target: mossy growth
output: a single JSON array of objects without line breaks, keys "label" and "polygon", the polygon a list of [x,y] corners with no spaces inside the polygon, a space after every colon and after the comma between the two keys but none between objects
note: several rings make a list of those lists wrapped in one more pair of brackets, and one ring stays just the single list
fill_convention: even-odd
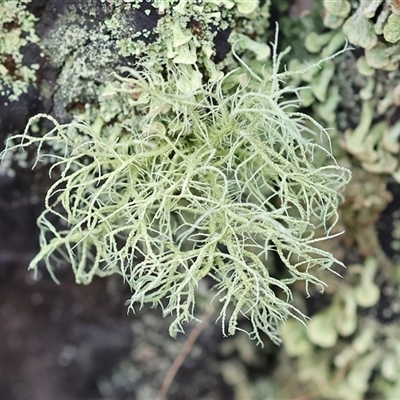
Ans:
[{"label": "mossy growth", "polygon": [[[220,315],[224,334],[232,334],[241,329],[238,320],[243,316],[250,320],[253,328],[249,335],[262,343],[260,333],[265,332],[275,344],[280,342],[278,324],[289,316],[302,320],[307,318],[292,306],[290,284],[303,280],[307,292],[310,284],[324,288],[324,283],[312,273],[314,269],[331,269],[337,260],[329,253],[314,246],[316,242],[329,238],[332,226],[336,223],[340,192],[349,179],[349,171],[337,165],[329,149],[329,137],[322,127],[309,117],[295,110],[299,105],[297,88],[285,87],[283,80],[287,75],[278,73],[280,59],[274,45],[272,66],[259,77],[242,62],[242,67],[221,79],[204,85],[190,93],[177,94],[177,69],[167,69],[163,75],[143,65],[143,71],[128,69],[129,77],[115,77],[118,83],[108,89],[108,96],[120,96],[128,102],[137,118],[135,123],[118,130],[111,136],[102,134],[102,129],[79,122],[61,125],[51,117],[40,114],[32,119],[23,134],[12,137],[2,155],[37,145],[37,155],[35,165],[51,156],[54,163],[49,172],[59,169],[59,176],[47,193],[44,211],[38,220],[41,250],[29,266],[36,272],[42,262],[56,281],[57,264],[71,263],[78,283],[88,284],[96,276],[120,274],[132,290],[129,308],[146,303],[161,306],[165,314],[172,314],[176,317],[169,330],[172,335],[182,330],[182,323],[194,318],[199,282],[207,277],[211,283],[210,295],[221,303]],[[31,136],[28,128],[40,118],[50,119],[56,127],[42,137]],[[277,274],[274,254],[278,255],[286,271]],[[322,155],[327,161],[325,166],[315,167],[312,160]],[[325,139],[325,148],[316,142],[315,136]],[[326,233],[321,237],[315,234],[321,230]]]}]

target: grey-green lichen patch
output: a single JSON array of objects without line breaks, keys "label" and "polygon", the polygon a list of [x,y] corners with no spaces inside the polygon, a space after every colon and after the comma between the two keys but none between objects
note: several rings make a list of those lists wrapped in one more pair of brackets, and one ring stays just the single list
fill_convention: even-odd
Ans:
[{"label": "grey-green lichen patch", "polygon": [[[111,35],[104,21],[107,15],[111,15],[111,11],[96,0],[83,3],[69,3],[50,27],[45,29],[42,34],[41,45],[52,64],[61,70],[57,80],[57,85],[54,89],[53,97],[54,107],[54,115],[62,121],[70,119],[68,112],[79,115],[83,106],[94,108],[98,107],[98,99],[110,74],[115,71],[122,58],[117,56],[116,38]],[[127,12],[126,18],[130,17]]]},{"label": "grey-green lichen patch", "polygon": [[[120,65],[134,66],[138,60],[160,72],[166,69],[175,70],[176,88],[181,93],[190,92],[199,88],[207,80],[211,82],[218,80],[223,76],[222,69],[229,63],[231,68],[238,65],[232,57],[225,63],[214,60],[224,58],[225,48],[229,48],[228,37],[232,27],[240,24],[242,28],[236,30],[232,40],[237,42],[237,51],[241,53],[248,52],[256,55],[258,60],[265,61],[269,56],[269,47],[260,40],[256,41],[249,37],[257,33],[265,35],[265,28],[268,24],[269,1],[265,3],[257,13],[249,11],[258,5],[256,1],[246,12],[242,3],[237,5],[233,2],[155,2],[149,3],[140,1],[126,2],[119,1],[109,2],[93,0],[83,3],[71,2],[54,23],[43,35],[42,44],[52,63],[61,69],[53,97],[55,116],[63,121],[69,120],[66,110],[71,111],[77,118],[80,113],[82,103],[94,110],[102,102],[101,97],[106,88],[105,82],[110,81],[112,72],[117,71]],[[124,106],[113,101],[112,109],[116,110]],[[85,110],[83,119],[87,120],[88,114]]]},{"label": "grey-green lichen patch", "polygon": [[391,46],[381,42],[378,42],[373,48],[365,50],[365,57],[368,64],[373,68],[378,69],[382,69],[388,71],[393,71],[397,69],[399,64],[398,62],[400,59],[400,45],[398,44]]},{"label": "grey-green lichen patch", "polygon": [[36,82],[36,72],[39,68],[39,64],[24,65],[23,58],[22,49],[29,44],[38,43],[39,39],[35,33],[35,26],[36,18],[26,10],[26,5],[31,0],[23,1],[4,1],[0,2],[0,95],[6,97],[11,101],[17,100],[19,96],[27,91],[28,87]]}]

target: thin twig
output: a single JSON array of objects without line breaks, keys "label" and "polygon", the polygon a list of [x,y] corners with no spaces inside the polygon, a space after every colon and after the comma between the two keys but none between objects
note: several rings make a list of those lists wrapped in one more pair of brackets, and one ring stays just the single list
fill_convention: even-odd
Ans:
[{"label": "thin twig", "polygon": [[214,306],[210,304],[201,318],[201,322],[198,324],[196,326],[189,335],[184,345],[169,369],[160,389],[158,393],[158,400],[164,400],[167,393],[178,371],[190,352],[193,346],[201,332],[205,324],[213,313],[214,309]]}]

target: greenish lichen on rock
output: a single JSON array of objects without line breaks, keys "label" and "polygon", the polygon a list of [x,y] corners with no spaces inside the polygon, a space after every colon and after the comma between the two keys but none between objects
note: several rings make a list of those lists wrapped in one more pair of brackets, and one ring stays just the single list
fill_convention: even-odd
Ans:
[{"label": "greenish lichen on rock", "polygon": [[0,2],[0,95],[7,98],[11,101],[17,100],[21,94],[27,92],[29,85],[36,83],[36,72],[39,68],[39,64],[34,64],[26,65],[23,61],[23,53],[20,51],[29,44],[38,43],[39,39],[35,32],[35,24],[36,20],[34,16],[26,10],[26,5],[31,0],[20,1],[17,0],[13,1],[4,1]]}]

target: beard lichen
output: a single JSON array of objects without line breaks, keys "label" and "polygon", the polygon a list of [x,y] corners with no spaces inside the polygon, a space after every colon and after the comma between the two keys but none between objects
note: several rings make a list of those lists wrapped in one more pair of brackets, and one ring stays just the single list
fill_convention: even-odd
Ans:
[{"label": "beard lichen", "polygon": [[[137,117],[135,126],[126,126],[112,137],[102,134],[102,130],[78,121],[62,125],[50,116],[40,114],[31,119],[24,133],[11,138],[2,154],[37,145],[36,164],[51,156],[54,161],[49,173],[58,168],[60,174],[47,193],[44,211],[38,219],[40,230],[40,253],[31,261],[30,268],[36,271],[43,262],[55,281],[57,265],[67,263],[71,265],[78,283],[89,284],[95,276],[121,275],[132,290],[129,309],[148,303],[161,306],[164,312],[175,316],[169,330],[172,335],[183,330],[182,323],[194,318],[199,282],[207,277],[210,284],[210,296],[219,301],[223,333],[230,335],[244,328],[239,323],[242,315],[252,323],[251,337],[262,343],[261,332],[265,332],[274,343],[280,343],[278,324],[289,316],[304,321],[307,317],[291,305],[291,284],[303,280],[307,294],[310,283],[324,289],[324,283],[312,272],[316,269],[332,270],[334,263],[341,264],[333,255],[315,246],[317,242],[327,239],[338,218],[337,210],[341,197],[340,192],[349,179],[350,171],[338,165],[329,150],[329,137],[322,127],[310,117],[297,111],[299,89],[285,86],[283,80],[289,73],[278,74],[280,59],[274,44],[272,65],[259,76],[243,63],[241,68],[212,83],[205,84],[190,93],[178,93],[176,69],[170,69],[163,75],[149,68],[141,71],[129,69],[108,90],[108,96],[127,96]],[[29,126],[42,117],[53,121],[54,128],[42,137],[29,135]],[[313,159],[322,155],[327,161],[326,166],[314,166]],[[276,261],[273,254],[278,256],[285,270],[276,275]],[[58,148],[56,156],[44,150]],[[316,234],[322,230],[326,233],[321,237]],[[325,137],[326,147],[319,145]]]}]

